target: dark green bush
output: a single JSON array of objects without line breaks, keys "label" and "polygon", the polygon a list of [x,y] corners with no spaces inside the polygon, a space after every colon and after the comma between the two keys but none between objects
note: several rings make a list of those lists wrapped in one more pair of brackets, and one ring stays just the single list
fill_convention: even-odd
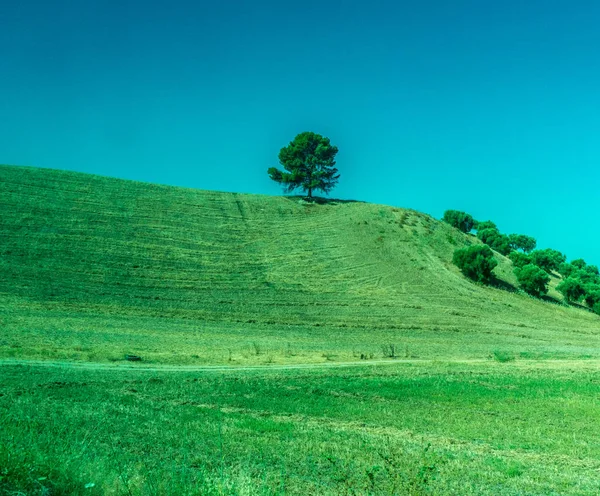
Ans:
[{"label": "dark green bush", "polygon": [[592,308],[596,305],[600,303],[600,286],[589,286],[585,287],[586,293],[584,297],[584,300],[589,307]]},{"label": "dark green bush", "polygon": [[444,211],[443,220],[452,226],[460,230],[465,233],[469,232],[473,229],[475,225],[475,221],[471,215],[464,212],[453,210]]},{"label": "dark green bush", "polygon": [[558,285],[556,289],[563,294],[563,295],[568,302],[576,302],[580,300],[586,293],[585,287],[579,278],[571,276],[566,278]]},{"label": "dark green bush", "polygon": [[548,288],[547,286],[550,281],[550,277],[544,270],[533,264],[530,264],[523,267],[515,269],[515,273],[518,281],[522,289],[529,294],[538,297],[542,296],[548,292]]},{"label": "dark green bush", "polygon": [[484,245],[474,245],[463,249],[459,249],[454,252],[453,258],[453,262],[461,271],[464,275],[478,282],[488,283],[491,279],[493,269],[497,266],[497,262],[493,255],[493,253],[489,247]]}]

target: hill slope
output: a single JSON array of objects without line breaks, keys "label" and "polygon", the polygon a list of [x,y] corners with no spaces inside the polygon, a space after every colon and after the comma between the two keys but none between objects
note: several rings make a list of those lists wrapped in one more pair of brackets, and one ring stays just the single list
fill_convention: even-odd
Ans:
[{"label": "hill slope", "polygon": [[[382,347],[394,343],[403,357],[482,357],[497,348],[528,356],[599,356],[600,318],[588,312],[536,300],[499,289],[478,286],[465,279],[450,262],[455,248],[477,241],[424,214],[391,207],[354,202],[333,202],[324,205],[306,204],[297,198],[259,196],[175,188],[55,170],[0,166],[0,323],[4,331],[0,339],[0,356],[117,360],[125,353],[139,353],[149,360],[177,363],[235,363],[339,360],[382,355]],[[514,283],[510,263],[502,257],[498,273],[508,285]]]}]

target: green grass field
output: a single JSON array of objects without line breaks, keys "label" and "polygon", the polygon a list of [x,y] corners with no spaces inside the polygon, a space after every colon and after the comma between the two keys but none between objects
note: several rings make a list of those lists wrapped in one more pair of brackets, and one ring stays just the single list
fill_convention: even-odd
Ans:
[{"label": "green grass field", "polygon": [[[450,263],[454,249],[479,241],[416,211],[366,203],[334,201],[311,205],[296,197],[271,197],[175,188],[53,170],[0,165],[0,494],[253,494],[599,494],[600,446],[599,412],[600,318],[583,308],[567,307],[553,288],[545,302],[517,292],[510,261],[498,254],[497,287],[476,286]],[[141,355],[140,364],[124,362],[125,353]]]},{"label": "green grass field", "polygon": [[2,369],[3,393],[0,399],[0,461],[5,493],[20,490],[28,494],[316,494],[420,494],[527,495],[598,494],[600,463],[600,381],[599,362],[524,362],[490,363],[424,363],[314,370],[181,373],[59,369],[14,366]]}]

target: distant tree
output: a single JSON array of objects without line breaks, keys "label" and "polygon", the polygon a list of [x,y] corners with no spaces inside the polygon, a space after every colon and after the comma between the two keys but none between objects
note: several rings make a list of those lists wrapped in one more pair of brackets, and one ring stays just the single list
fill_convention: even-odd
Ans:
[{"label": "distant tree", "polygon": [[444,211],[443,220],[447,223],[465,233],[470,232],[474,228],[475,224],[475,220],[471,215],[464,212],[453,210]]},{"label": "distant tree", "polygon": [[580,300],[587,293],[584,286],[580,279],[573,277],[567,277],[558,285],[556,289],[563,294],[563,295],[568,302],[576,302]]},{"label": "distant tree", "polygon": [[527,265],[532,264],[531,258],[527,254],[515,251],[513,251],[509,254],[509,258],[512,262],[514,267],[518,268],[522,268]]},{"label": "distant tree", "polygon": [[529,253],[536,248],[536,240],[532,237],[524,235],[516,234],[510,234],[509,237],[510,246],[512,250],[521,250],[525,253]]},{"label": "distant tree", "polygon": [[556,250],[552,249],[544,249],[542,250],[535,250],[530,253],[533,263],[547,272],[555,271],[559,269],[560,265],[566,261],[566,256],[560,252]]},{"label": "distant tree", "polygon": [[497,229],[489,228],[488,229],[484,229],[477,232],[477,236],[481,241],[489,246],[494,250],[504,255],[508,255],[511,251],[510,242],[509,237],[505,235],[500,233]]},{"label": "distant tree", "polygon": [[488,246],[478,244],[466,248],[455,250],[453,257],[453,262],[462,272],[466,276],[478,282],[487,283],[491,281],[493,269],[497,266],[497,262],[491,250]]},{"label": "distant tree", "polygon": [[271,179],[281,184],[287,193],[299,188],[306,192],[310,199],[314,190],[320,190],[328,194],[338,182],[340,176],[335,165],[335,157],[338,152],[338,148],[330,144],[330,139],[312,132],[304,132],[296,136],[288,146],[282,148],[279,153],[279,161],[285,170],[280,170],[274,167],[268,168],[268,173]]},{"label": "distant tree", "polygon": [[497,227],[495,223],[490,220],[486,221],[476,222],[475,229],[479,230],[478,231],[486,229],[497,229]]},{"label": "distant tree", "polygon": [[578,268],[578,269],[582,269],[587,266],[587,264],[584,259],[579,258],[581,259],[576,259],[571,261],[571,265]]},{"label": "distant tree", "polygon": [[591,274],[596,275],[600,275],[600,271],[598,267],[599,266],[593,265],[585,265],[587,266],[583,269],[586,271]]},{"label": "distant tree", "polygon": [[542,269],[532,264],[530,264],[523,267],[515,269],[515,273],[518,281],[522,289],[529,294],[538,297],[542,296],[548,292],[548,284],[550,281],[550,276]]}]

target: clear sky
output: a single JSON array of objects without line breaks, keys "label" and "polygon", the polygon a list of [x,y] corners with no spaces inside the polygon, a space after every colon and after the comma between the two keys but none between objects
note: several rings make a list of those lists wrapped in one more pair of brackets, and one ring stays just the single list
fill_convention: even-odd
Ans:
[{"label": "clear sky", "polygon": [[205,189],[272,194],[280,194],[280,188],[269,180],[266,169],[277,164],[277,152],[302,130],[326,135],[339,147],[338,164],[342,179],[332,196],[413,208],[440,217],[448,207],[468,211],[480,220],[493,219],[504,233],[517,232],[535,236],[540,244],[600,265],[600,223],[598,219],[600,165],[600,2],[595,0],[415,1],[249,0],[245,1],[21,0],[0,2],[0,163],[57,168]]}]

